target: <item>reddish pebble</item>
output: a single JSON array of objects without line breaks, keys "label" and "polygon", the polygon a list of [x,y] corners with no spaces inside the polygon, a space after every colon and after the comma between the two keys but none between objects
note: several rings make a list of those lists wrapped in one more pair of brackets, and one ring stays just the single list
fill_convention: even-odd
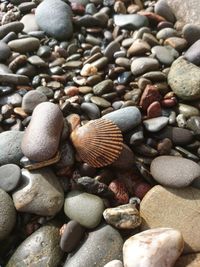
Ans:
[{"label": "reddish pebble", "polygon": [[77,87],[73,86],[69,86],[64,88],[65,95],[70,96],[71,97],[79,94],[79,89]]},{"label": "reddish pebble", "polygon": [[158,23],[162,21],[166,21],[167,20],[163,17],[155,13],[147,11],[142,11],[144,10],[140,11],[139,10],[138,14],[145,16],[150,20],[151,20]]},{"label": "reddish pebble", "polygon": [[147,192],[151,189],[151,186],[148,184],[144,182],[140,182],[136,183],[136,184],[134,188],[135,197],[138,197],[140,200],[143,199],[143,198]]},{"label": "reddish pebble", "polygon": [[177,103],[177,102],[176,98],[172,98],[170,99],[166,99],[162,100],[161,105],[164,107],[172,107],[176,105]]},{"label": "reddish pebble", "polygon": [[109,184],[109,188],[115,195],[115,200],[117,203],[118,204],[127,204],[129,201],[129,197],[128,192],[125,186],[120,180],[117,179],[113,181]]},{"label": "reddish pebble", "polygon": [[75,3],[73,3],[72,1],[71,5],[72,11],[77,14],[81,14],[80,15],[84,14],[85,10],[85,7],[81,4],[73,2]]},{"label": "reddish pebble", "polygon": [[160,155],[166,155],[170,154],[172,146],[172,141],[168,138],[166,138],[162,140],[157,144],[157,150]]},{"label": "reddish pebble", "polygon": [[145,88],[140,100],[140,103],[139,104],[144,111],[146,111],[151,104],[156,101],[159,102],[161,101],[162,97],[159,92],[157,88],[153,85],[149,85],[149,83]]},{"label": "reddish pebble", "polygon": [[156,101],[151,104],[149,106],[147,110],[147,117],[150,118],[158,117],[162,115],[162,112],[160,103],[157,101]]}]

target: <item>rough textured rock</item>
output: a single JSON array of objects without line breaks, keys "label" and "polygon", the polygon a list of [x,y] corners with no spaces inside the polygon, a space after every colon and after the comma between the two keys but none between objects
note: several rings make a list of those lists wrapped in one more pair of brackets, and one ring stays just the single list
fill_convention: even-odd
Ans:
[{"label": "rough textured rock", "polygon": [[17,164],[19,164],[19,162],[23,155],[21,148],[21,143],[24,133],[25,132],[11,131],[6,131],[0,134],[0,165],[12,163]]},{"label": "rough textured rock", "polygon": [[12,230],[15,224],[16,218],[16,214],[13,202],[11,198],[4,190],[0,189],[0,204],[1,202],[0,209],[0,240],[4,239]]},{"label": "rough textured rock", "polygon": [[200,25],[200,13],[196,11],[199,10],[200,10],[200,4],[199,0],[189,0],[191,1],[185,0],[175,0],[177,1],[171,0],[166,0],[168,4],[175,16],[177,20],[181,22],[183,25],[188,23]]},{"label": "rough textured rock", "polygon": [[142,267],[146,266],[151,267],[173,267],[177,259],[180,255],[183,249],[184,241],[180,232],[174,229],[168,228],[157,228],[142,232],[131,237],[124,243],[123,250],[123,255],[124,265],[127,267]]},{"label": "rough textured rock", "polygon": [[72,191],[67,194],[65,201],[64,208],[64,210],[65,214],[71,219],[76,221],[82,225],[88,228],[93,228],[97,226],[99,224],[103,214],[104,206],[102,199],[97,196],[90,194],[78,191]]},{"label": "rough textured rock", "polygon": [[64,1],[56,0],[45,0],[37,7],[35,15],[36,15],[36,21],[39,26],[43,30],[48,34],[53,37],[60,40],[65,40],[71,38],[73,33],[73,28],[71,18],[72,20],[72,13],[71,9]]},{"label": "rough textured rock", "polygon": [[182,99],[187,100],[192,100],[199,99],[200,97],[200,68],[193,64],[182,58],[178,58],[172,65],[170,69],[170,71],[168,75],[168,82],[175,94]]},{"label": "rough textured rock", "polygon": [[200,167],[198,164],[191,160],[185,158],[170,156],[159,156],[161,157],[156,157],[152,162],[150,168],[151,173],[153,177],[156,181],[162,185],[177,188],[185,187],[192,183],[193,180],[200,177]]},{"label": "rough textured rock", "polygon": [[24,154],[26,156],[30,159],[36,161],[44,161],[49,159],[53,157],[56,153],[59,145],[60,137],[63,126],[63,117],[62,113],[57,105],[47,102],[45,102],[40,104],[34,109],[31,120],[26,130],[23,138],[21,147]]},{"label": "rough textured rock", "polygon": [[59,234],[59,228],[51,225],[47,225],[49,226],[44,226],[35,232],[21,243],[10,259],[6,267],[19,267],[36,266],[40,266],[57,267],[61,260],[63,254],[59,246],[60,235]]},{"label": "rough textured rock", "polygon": [[102,267],[107,263],[112,260],[117,259],[122,260],[122,251],[123,241],[118,231],[109,225],[105,225],[100,227],[94,231],[90,232],[87,238],[79,249],[70,259],[66,261],[64,267],[93,267],[95,262],[95,267]]},{"label": "rough textured rock", "polygon": [[64,194],[62,189],[57,178],[51,170],[47,168],[43,168],[31,172],[25,169],[22,169],[22,184],[12,195],[15,207],[18,211],[31,213],[40,215],[45,216],[53,216],[60,211],[63,205],[64,199]]},{"label": "rough textured rock", "polygon": [[145,196],[141,202],[140,209],[140,214],[143,220],[142,222],[141,229],[144,230],[151,228],[164,227],[170,227],[178,230],[182,233],[185,244],[184,251],[185,253],[192,252],[200,252],[200,234],[198,230],[200,226],[200,217],[199,213],[200,197],[200,190],[192,187],[189,187],[181,189],[175,189],[165,188],[159,185],[152,188]]}]

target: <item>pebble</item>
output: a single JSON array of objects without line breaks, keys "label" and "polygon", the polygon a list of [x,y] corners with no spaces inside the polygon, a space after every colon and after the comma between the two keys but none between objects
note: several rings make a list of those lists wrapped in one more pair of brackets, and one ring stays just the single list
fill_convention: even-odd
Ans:
[{"label": "pebble", "polygon": [[145,112],[147,110],[152,103],[156,101],[159,102],[160,102],[161,98],[162,98],[157,88],[153,85],[151,85],[147,84],[144,90],[140,99],[139,107],[140,105],[141,107]]},{"label": "pebble", "polygon": [[53,157],[57,152],[60,139],[61,133],[63,126],[63,116],[59,108],[54,103],[45,102],[40,104],[34,109],[31,120],[26,130],[23,138],[21,147],[24,154],[27,157],[31,160],[38,161],[38,162],[47,160]]},{"label": "pebble", "polygon": [[[127,267],[141,267],[145,266],[152,267],[159,267],[163,266],[169,267],[173,267],[176,261],[179,257],[183,249],[184,245],[184,241],[181,233],[177,230],[170,228],[156,228],[150,230],[144,231],[133,236],[126,240],[123,246],[123,255],[124,265]],[[170,255],[170,257],[167,256]]]},{"label": "pebble", "polygon": [[28,92],[24,95],[22,102],[22,109],[27,113],[32,113],[35,107],[39,104],[48,100],[45,94],[39,92],[34,90],[32,90]]},{"label": "pebble", "polygon": [[93,266],[95,262],[95,267],[102,267],[107,263],[111,261],[116,259],[121,260],[122,258],[122,251],[123,241],[118,231],[109,225],[104,225],[89,233],[87,238],[82,245],[71,258],[70,258],[65,262],[64,267],[80,267]]},{"label": "pebble", "polygon": [[4,190],[0,188],[0,204],[1,202],[0,211],[0,240],[2,240],[6,238],[9,235],[13,228],[15,224],[16,218],[16,214],[12,199]]},{"label": "pebble", "polygon": [[91,96],[90,101],[91,99],[91,102],[102,108],[107,108],[111,106],[111,103],[102,97],[96,96]]},{"label": "pebble", "polygon": [[72,12],[70,6],[67,5],[64,1],[56,0],[44,0],[36,9],[35,15],[36,17],[36,21],[40,28],[46,32],[49,35],[59,40],[64,40],[69,39],[71,38],[73,33],[72,16]]},{"label": "pebble", "polygon": [[193,131],[195,135],[199,136],[200,134],[200,116],[191,116],[187,121],[187,128]]},{"label": "pebble", "polygon": [[110,120],[116,124],[121,130],[123,132],[125,132],[134,128],[141,123],[141,114],[138,108],[136,107],[126,107],[109,113],[103,116],[103,118]]},{"label": "pebble", "polygon": [[165,139],[163,138],[168,138],[172,141],[174,145],[186,145],[192,143],[193,139],[193,135],[192,132],[187,129],[179,128],[178,127],[166,126],[166,127],[157,133],[154,133],[156,138],[160,140]]},{"label": "pebble", "polygon": [[0,165],[8,164],[12,163],[15,164],[19,164],[19,162],[21,158],[23,155],[21,148],[21,143],[24,133],[25,132],[13,131],[6,131],[1,133],[0,134]]},{"label": "pebble", "polygon": [[159,156],[152,161],[150,168],[151,174],[155,180],[159,183],[164,186],[168,186],[174,188],[180,188],[185,187],[191,184],[196,178],[200,177],[200,167],[198,164],[191,160],[179,157],[169,156]]},{"label": "pebble", "polygon": [[0,168],[0,188],[7,192],[9,192],[15,189],[19,183],[21,176],[21,171],[18,165],[12,164],[5,164],[7,165],[2,165]]},{"label": "pebble", "polygon": [[62,189],[56,176],[50,169],[46,168],[41,169],[32,171],[28,171],[27,169],[22,169],[22,183],[21,187],[16,190],[12,195],[14,203],[16,210],[44,216],[55,216],[55,214],[59,212],[63,205],[64,199],[64,194]]},{"label": "pebble", "polygon": [[123,265],[121,261],[119,260],[113,260],[109,262],[105,265],[102,267],[123,267]]},{"label": "pebble", "polygon": [[154,55],[155,53],[156,58],[158,59],[160,63],[165,65],[168,66],[172,64],[174,60],[175,59],[170,50],[170,47],[166,46],[154,46],[151,50]]},{"label": "pebble", "polygon": [[8,45],[5,43],[1,41],[0,42],[0,62],[2,62],[6,60],[10,57],[11,53],[11,51]]},{"label": "pebble", "polygon": [[159,63],[156,59],[145,57],[142,57],[134,59],[131,65],[131,70],[133,74],[133,75],[138,76],[143,74],[149,71],[158,70],[159,68]]},{"label": "pebble", "polygon": [[200,111],[196,108],[190,105],[185,104],[181,103],[179,103],[177,108],[179,113],[184,115],[186,118],[190,118],[192,116],[198,116],[200,115]]},{"label": "pebble", "polygon": [[78,222],[74,221],[69,221],[68,223],[64,225],[61,229],[61,233],[60,246],[63,251],[68,253],[72,251],[76,248],[77,248],[84,234],[84,229]]},{"label": "pebble", "polygon": [[135,56],[144,55],[148,52],[150,52],[151,48],[149,44],[145,41],[140,39],[136,39],[129,48],[127,52],[128,56]]},{"label": "pebble", "polygon": [[176,37],[169,37],[171,38],[167,38],[164,42],[164,45],[168,45],[172,47],[178,51],[179,52],[181,52],[187,48],[187,42],[184,38]]},{"label": "pebble", "polygon": [[187,61],[188,60],[191,63],[196,64],[194,65],[200,66],[200,40],[197,41],[191,46],[190,47],[186,52],[184,55],[184,59],[185,57]]},{"label": "pebble", "polygon": [[156,38],[160,40],[160,39],[164,40],[168,38],[177,36],[178,34],[176,30],[172,28],[166,28],[162,29],[159,31],[158,32],[156,35]]},{"label": "pebble", "polygon": [[183,36],[187,41],[189,45],[191,45],[200,39],[200,26],[198,25],[190,24],[186,24],[183,28],[182,30]]},{"label": "pebble", "polygon": [[93,119],[97,119],[100,118],[100,110],[98,106],[96,104],[92,103],[87,103],[85,102],[81,104],[81,109],[89,118],[93,120]]},{"label": "pebble", "polygon": [[148,26],[148,20],[145,16],[137,14],[119,14],[114,16],[114,21],[115,25],[120,27],[123,28],[131,30],[135,30],[145,26]]},{"label": "pebble", "polygon": [[9,32],[19,33],[23,30],[24,26],[23,23],[22,23],[18,21],[13,21],[15,22],[11,22],[0,26],[0,39],[4,38],[7,34],[11,33]]},{"label": "pebble", "polygon": [[146,129],[147,130],[151,132],[157,132],[164,128],[168,123],[168,117],[161,116],[159,117],[148,119],[143,121],[143,123]]},{"label": "pebble", "polygon": [[36,51],[39,47],[40,43],[38,39],[34,37],[30,37],[26,38],[20,39],[10,41],[8,44],[8,45],[10,48],[12,50],[16,52],[22,53],[22,54],[24,53]]},{"label": "pebble", "polygon": [[173,13],[178,21],[183,24],[183,25],[188,23],[197,24],[197,25],[200,24],[200,17],[199,12],[195,12],[200,9],[200,2],[197,0],[192,0],[189,2],[186,0],[175,0],[177,1],[171,0],[167,0],[167,2]]},{"label": "pebble", "polygon": [[55,226],[51,225],[47,225],[42,227],[36,231],[22,242],[14,253],[9,260],[6,266],[8,267],[23,266],[29,266],[33,265],[40,266],[58,266],[64,253],[60,250],[59,243],[60,238],[59,233],[59,228]]},{"label": "pebble", "polygon": [[[178,59],[174,61],[170,69],[170,71],[168,75],[168,82],[173,91],[176,95],[182,99],[187,100],[195,100],[200,98],[200,89],[199,85],[200,81],[200,68],[195,65],[189,62],[182,58],[178,58]],[[194,77],[191,79],[189,78]]]},{"label": "pebble", "polygon": [[113,42],[110,42],[108,46],[106,48],[104,52],[104,54],[108,59],[109,61],[113,59],[114,54],[119,51],[120,51],[120,46],[119,42],[115,41],[111,41]]},{"label": "pebble", "polygon": [[174,23],[175,19],[174,15],[172,11],[169,6],[165,0],[159,0],[155,5],[155,13],[156,13],[161,16],[165,18],[168,21]]},{"label": "pebble", "polygon": [[[145,196],[141,202],[140,207],[140,214],[143,219],[141,229],[144,230],[151,228],[160,227],[171,227],[178,230],[182,233],[185,242],[184,253],[199,252],[199,231],[198,233],[199,225],[199,215],[198,210],[200,195],[200,190],[192,187],[188,187],[180,189],[167,188],[157,185],[152,188]],[[188,231],[188,229],[193,229],[192,231]]]},{"label": "pebble", "polygon": [[29,82],[29,78],[27,76],[18,74],[6,73],[4,73],[0,72],[0,82],[3,83],[10,84],[21,85],[28,84]]},{"label": "pebble", "polygon": [[105,79],[107,80],[102,81],[94,86],[93,89],[94,94],[100,96],[106,93],[108,93],[112,91],[113,89],[113,85],[114,87],[113,81],[109,79]]},{"label": "pebble", "polygon": [[149,118],[153,118],[161,116],[162,112],[160,103],[157,101],[152,102],[148,107],[147,110],[147,117]]},{"label": "pebble", "polygon": [[113,192],[115,196],[115,200],[118,205],[123,204],[127,204],[129,200],[129,196],[128,191],[126,187],[122,181],[118,179],[116,179],[112,181],[109,185],[109,189]]},{"label": "pebble", "polygon": [[102,199],[97,196],[90,194],[78,191],[72,191],[67,194],[67,195],[65,199],[64,207],[64,211],[67,217],[78,222],[81,225],[87,228],[94,228],[99,225],[100,221],[101,221],[102,215],[104,209],[104,205]]},{"label": "pebble", "polygon": [[133,204],[126,204],[128,205],[123,205],[113,208],[108,208],[104,210],[103,215],[103,216],[107,223],[112,225],[117,228],[122,229],[134,229],[141,225],[141,219],[139,213],[139,212]]},{"label": "pebble", "polygon": [[39,27],[36,22],[36,19],[34,14],[27,14],[25,15],[24,15],[20,21],[20,22],[24,24],[24,27],[23,32],[27,33],[27,34],[35,31],[39,31]]}]

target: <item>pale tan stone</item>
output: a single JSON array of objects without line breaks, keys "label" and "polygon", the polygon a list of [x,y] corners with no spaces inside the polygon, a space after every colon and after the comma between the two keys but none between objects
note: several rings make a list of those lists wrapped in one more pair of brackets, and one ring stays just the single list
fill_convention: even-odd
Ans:
[{"label": "pale tan stone", "polygon": [[165,188],[159,185],[155,186],[146,194],[141,203],[140,210],[140,214],[143,220],[141,227],[143,231],[150,228],[163,227],[170,227],[178,230],[182,233],[185,243],[184,252],[199,252],[200,250],[200,190],[195,188],[189,187],[182,189],[175,189]]},{"label": "pale tan stone", "polygon": [[123,249],[123,253],[124,267],[173,267],[176,261],[180,255],[183,249],[184,243],[182,236],[180,232],[174,229],[168,228],[157,228],[142,232],[131,237],[124,243]]}]

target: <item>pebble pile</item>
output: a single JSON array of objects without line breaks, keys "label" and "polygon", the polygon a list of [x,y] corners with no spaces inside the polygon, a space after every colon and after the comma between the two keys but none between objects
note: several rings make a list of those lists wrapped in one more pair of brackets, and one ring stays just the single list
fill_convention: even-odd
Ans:
[{"label": "pebble pile", "polygon": [[0,267],[200,267],[200,262],[200,59],[200,0],[2,0],[0,6]]}]

